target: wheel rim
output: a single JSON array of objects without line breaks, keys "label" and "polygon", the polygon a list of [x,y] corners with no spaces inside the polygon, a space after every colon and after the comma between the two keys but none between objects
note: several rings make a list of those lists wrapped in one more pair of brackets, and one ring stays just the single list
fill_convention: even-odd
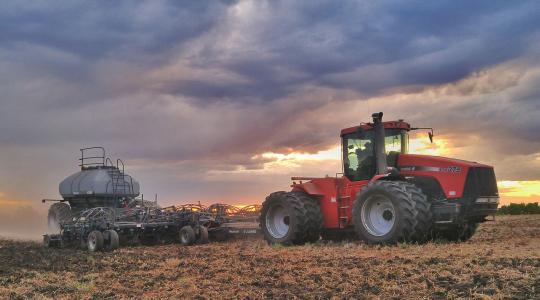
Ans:
[{"label": "wheel rim", "polygon": [[90,236],[89,234],[88,241],[88,245],[90,250],[94,250],[96,247],[97,240],[95,236],[96,235],[91,234]]},{"label": "wheel rim", "polygon": [[186,243],[188,243],[188,239],[189,240],[187,232],[183,231],[185,232],[182,232],[181,238],[181,242],[185,244]]},{"label": "wheel rim", "polygon": [[395,223],[396,214],[394,206],[391,200],[383,196],[375,195],[367,199],[362,206],[361,213],[361,219],[364,227],[371,235],[378,236],[383,236],[389,233],[392,229]]},{"label": "wheel rim", "polygon": [[266,220],[266,227],[269,233],[272,237],[277,239],[285,237],[289,231],[289,225],[290,217],[286,210],[284,206],[280,205],[271,206],[266,215],[265,222]]}]

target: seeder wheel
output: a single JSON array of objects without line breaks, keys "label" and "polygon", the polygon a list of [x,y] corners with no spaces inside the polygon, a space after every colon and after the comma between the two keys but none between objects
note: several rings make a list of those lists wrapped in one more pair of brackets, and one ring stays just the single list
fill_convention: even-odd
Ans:
[{"label": "seeder wheel", "polygon": [[87,247],[90,252],[94,252],[102,250],[104,245],[104,239],[102,233],[99,231],[92,231],[88,236],[87,243]]},{"label": "seeder wheel", "polygon": [[205,226],[199,225],[197,227],[196,225],[197,239],[197,244],[207,244],[209,241],[209,235],[208,230]]},{"label": "seeder wheel", "polygon": [[107,251],[111,251],[115,250],[119,248],[119,237],[118,233],[114,230],[107,230],[103,232],[104,242],[104,249]]},{"label": "seeder wheel", "polygon": [[193,228],[191,226],[187,225],[183,227],[182,227],[179,233],[179,238],[182,245],[187,246],[192,245],[195,241],[195,232]]}]

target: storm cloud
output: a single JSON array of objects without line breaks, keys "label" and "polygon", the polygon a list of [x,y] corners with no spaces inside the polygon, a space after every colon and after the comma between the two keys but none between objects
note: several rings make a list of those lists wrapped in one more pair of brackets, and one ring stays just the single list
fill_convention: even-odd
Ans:
[{"label": "storm cloud", "polygon": [[[491,1],[479,2],[459,1],[415,2],[403,1],[153,1],[122,3],[103,1],[84,2],[6,1],[0,11],[0,191],[26,199],[55,196],[57,182],[73,171],[80,146],[102,145],[128,162],[144,185],[162,193],[166,199],[226,199],[232,201],[240,194],[255,198],[265,192],[287,187],[285,174],[262,174],[233,180],[233,176],[212,174],[237,170],[261,170],[272,159],[261,157],[262,153],[316,152],[337,146],[339,129],[367,120],[372,111],[383,110],[389,118],[404,118],[420,126],[434,126],[438,136],[452,141],[452,146],[467,159],[483,161],[496,165],[499,180],[540,180],[540,149],[540,58],[540,4],[536,1]],[[320,167],[321,174],[337,172],[338,163]],[[315,166],[306,166],[305,173],[317,172]]]}]

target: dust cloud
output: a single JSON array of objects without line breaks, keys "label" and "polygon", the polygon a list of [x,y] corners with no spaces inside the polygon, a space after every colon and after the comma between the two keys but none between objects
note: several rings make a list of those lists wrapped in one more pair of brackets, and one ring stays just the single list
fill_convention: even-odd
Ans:
[{"label": "dust cloud", "polygon": [[41,240],[43,234],[48,231],[46,217],[46,213],[38,210],[29,205],[19,206],[10,206],[4,205],[0,207],[0,238],[4,238],[28,240]]}]

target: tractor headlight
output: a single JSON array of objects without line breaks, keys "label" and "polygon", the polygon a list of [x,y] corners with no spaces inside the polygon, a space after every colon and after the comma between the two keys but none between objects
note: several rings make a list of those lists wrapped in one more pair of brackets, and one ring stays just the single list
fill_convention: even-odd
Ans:
[{"label": "tractor headlight", "polygon": [[474,202],[479,203],[497,203],[499,202],[499,198],[497,197],[483,197],[479,198]]}]

